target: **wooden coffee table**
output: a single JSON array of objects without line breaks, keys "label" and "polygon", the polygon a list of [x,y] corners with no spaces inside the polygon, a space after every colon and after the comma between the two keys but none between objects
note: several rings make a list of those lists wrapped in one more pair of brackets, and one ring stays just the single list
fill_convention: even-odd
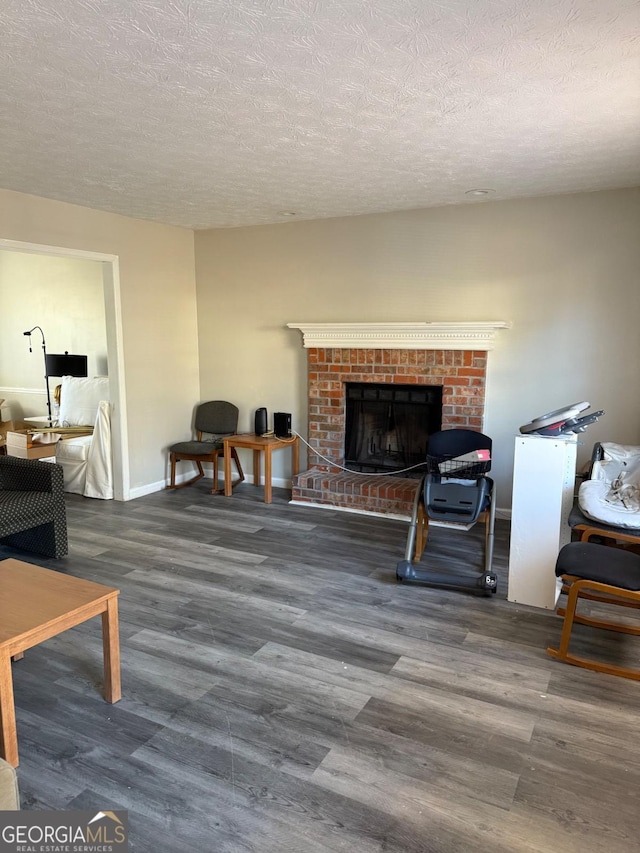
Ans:
[{"label": "wooden coffee table", "polygon": [[104,693],[106,701],[115,704],[121,697],[120,662],[117,597],[119,590],[12,559],[0,561],[0,752],[8,763],[15,767],[19,764],[11,660],[22,658],[24,651],[102,613],[103,652],[104,656]]}]

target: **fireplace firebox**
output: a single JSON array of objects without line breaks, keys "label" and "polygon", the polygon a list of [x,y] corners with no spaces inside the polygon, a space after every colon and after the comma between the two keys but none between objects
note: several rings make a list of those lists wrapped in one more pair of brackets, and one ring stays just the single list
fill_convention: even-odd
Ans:
[{"label": "fireplace firebox", "polygon": [[[346,383],[345,396],[346,401],[345,436],[345,467],[355,471],[372,473],[399,472],[407,468],[425,463],[429,435],[440,430],[442,425],[443,386],[431,386],[365,383]],[[420,477],[424,473],[424,468],[415,468],[404,475]]]}]

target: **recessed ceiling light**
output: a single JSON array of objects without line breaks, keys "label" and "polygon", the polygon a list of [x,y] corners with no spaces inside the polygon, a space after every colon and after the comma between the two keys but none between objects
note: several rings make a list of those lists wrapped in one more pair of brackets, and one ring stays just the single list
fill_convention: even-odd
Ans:
[{"label": "recessed ceiling light", "polygon": [[291,211],[281,211],[280,210],[279,215],[289,217],[291,217],[296,215],[296,213]]},{"label": "recessed ceiling light", "polygon": [[495,190],[486,188],[480,189],[472,189],[465,192],[466,195],[478,196],[482,196],[490,194],[495,192]]}]

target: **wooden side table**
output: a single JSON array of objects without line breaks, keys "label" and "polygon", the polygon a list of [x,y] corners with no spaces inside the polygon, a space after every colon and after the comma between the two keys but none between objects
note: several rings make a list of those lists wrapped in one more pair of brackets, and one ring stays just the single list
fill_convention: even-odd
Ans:
[{"label": "wooden side table", "polygon": [[18,766],[18,748],[11,662],[22,657],[24,651],[97,615],[102,615],[104,670],[104,693],[106,701],[115,704],[121,697],[120,662],[117,597],[120,590],[12,559],[0,561],[0,701],[0,749],[6,761],[14,767]]},{"label": "wooden side table", "polygon": [[259,484],[261,477],[261,454],[264,454],[264,503],[272,503],[272,454],[274,450],[290,447],[292,454],[292,474],[296,475],[299,470],[299,440],[297,435],[282,439],[274,436],[258,436],[254,434],[237,434],[223,438],[224,450],[224,493],[227,497],[232,495],[231,464],[231,448],[244,448],[253,450],[253,470],[254,484]]}]

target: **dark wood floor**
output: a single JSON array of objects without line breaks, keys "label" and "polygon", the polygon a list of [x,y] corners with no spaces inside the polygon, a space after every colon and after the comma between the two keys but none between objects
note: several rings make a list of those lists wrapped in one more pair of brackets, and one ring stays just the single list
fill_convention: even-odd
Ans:
[{"label": "dark wood floor", "polygon": [[[407,526],[403,522],[287,505],[288,493],[278,489],[270,507],[260,502],[261,490],[243,483],[230,499],[209,495],[207,481],[181,491],[158,493],[126,504],[68,497],[71,556],[55,562],[0,547],[0,558],[12,556],[120,588],[123,698],[116,706],[101,701],[101,621],[96,618],[28,652],[14,669],[20,755],[19,780],[24,808],[128,808],[132,851],[347,853],[496,853],[542,851],[627,853],[638,848],[640,773],[640,684],[575,668],[549,659],[544,648],[559,637],[560,619],[552,613],[514,605],[505,601],[508,524],[498,521],[496,567],[502,579],[500,594],[491,598],[395,583],[395,564],[403,555]],[[424,559],[445,565],[480,564],[480,531],[463,534],[434,530]],[[612,658],[638,655],[638,639],[601,632],[599,652]],[[578,648],[589,643],[589,630],[578,625]]]}]

